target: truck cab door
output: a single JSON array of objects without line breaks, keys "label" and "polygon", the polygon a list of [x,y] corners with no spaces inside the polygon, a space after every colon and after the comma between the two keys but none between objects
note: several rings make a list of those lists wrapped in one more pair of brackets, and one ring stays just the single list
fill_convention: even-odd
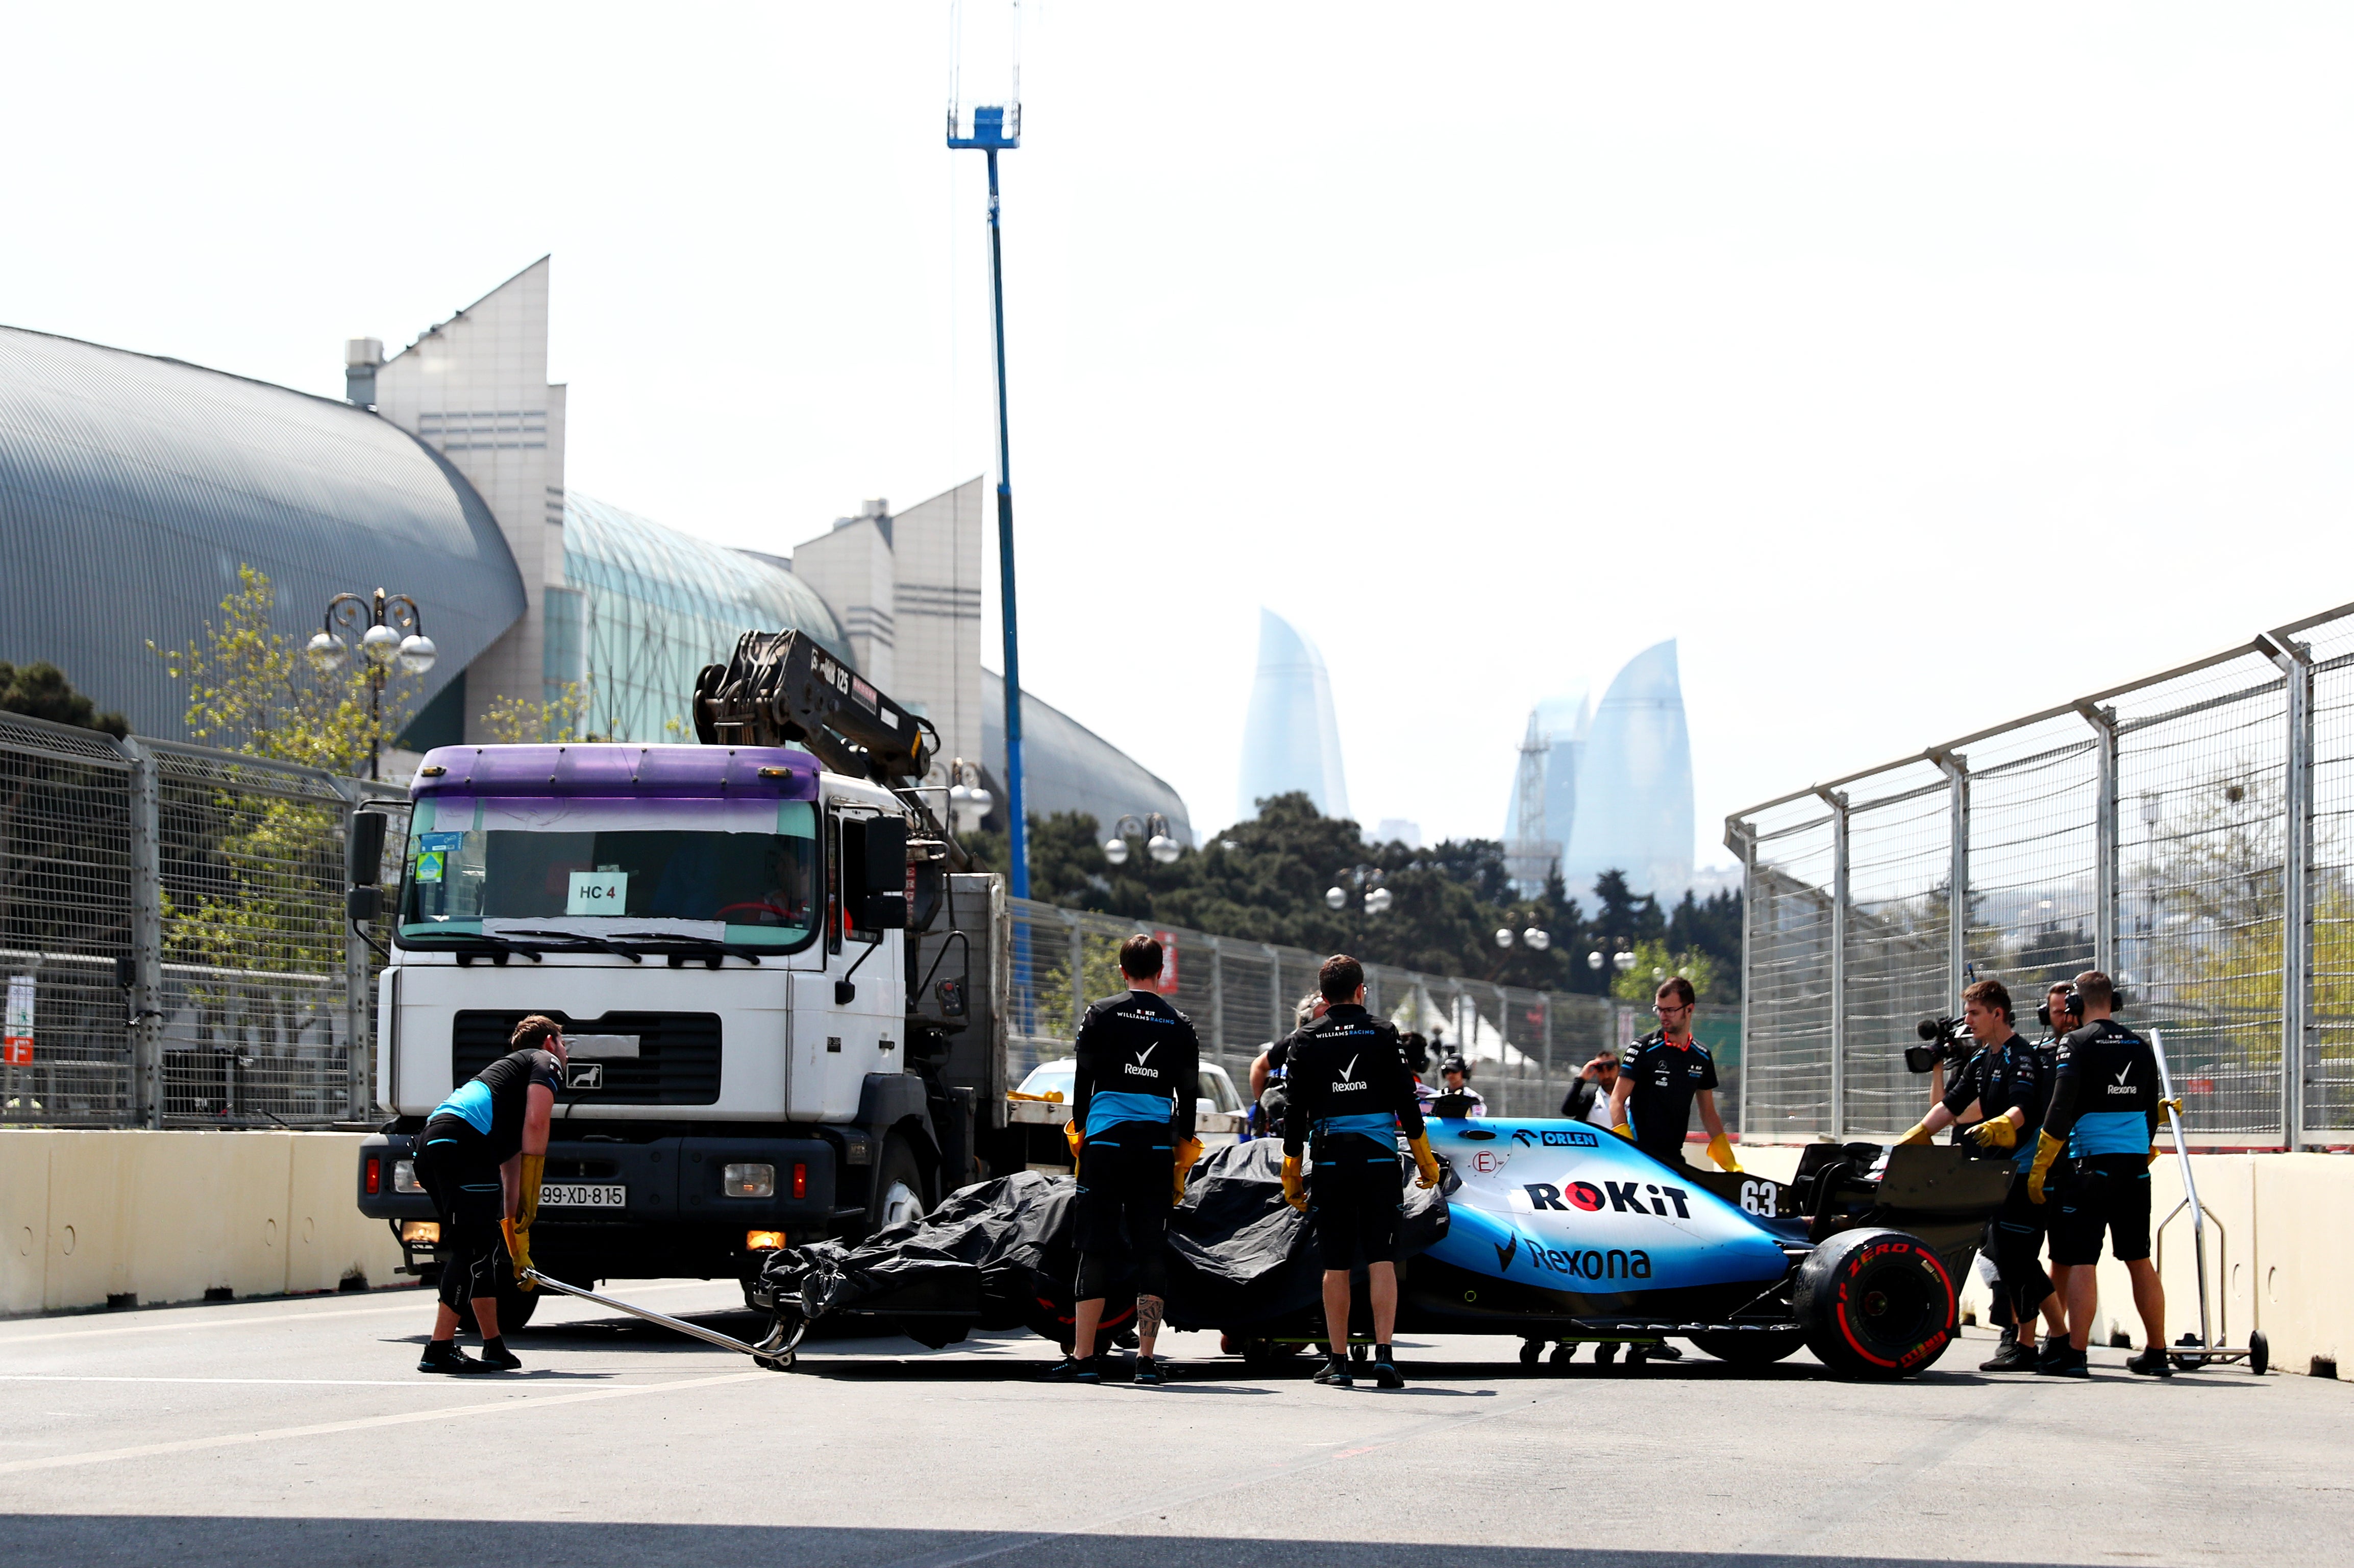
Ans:
[{"label": "truck cab door", "polygon": [[809,969],[796,964],[792,982],[792,1065],[788,1091],[788,1115],[794,1119],[846,1119],[856,1113],[867,1074],[906,1071],[904,970],[901,956],[904,930],[875,922],[895,918],[889,900],[876,900],[873,867],[896,858],[897,878],[896,920],[904,925],[904,820],[871,806],[827,806],[822,830],[825,852],[825,929],[821,940],[811,946]]}]

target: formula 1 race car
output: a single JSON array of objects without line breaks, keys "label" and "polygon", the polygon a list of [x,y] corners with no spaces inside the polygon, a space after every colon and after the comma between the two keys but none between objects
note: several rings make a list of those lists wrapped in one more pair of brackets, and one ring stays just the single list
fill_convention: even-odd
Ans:
[{"label": "formula 1 race car", "polygon": [[[1668,1166],[1584,1122],[1490,1118],[1430,1122],[1430,1140],[1447,1170],[1437,1192],[1407,1188],[1401,1237],[1399,1331],[1514,1335],[1530,1362],[1551,1342],[1557,1363],[1579,1341],[1649,1346],[1675,1336],[1737,1366],[1764,1366],[1808,1347],[1834,1374],[1863,1380],[1904,1377],[1932,1365],[1956,1332],[1956,1282],[2012,1175],[2007,1161],[1972,1158],[1958,1147],[1819,1144],[1805,1150],[1794,1182]],[[827,1316],[895,1327],[928,1346],[957,1343],[970,1329],[1023,1327],[1069,1344],[1073,1178],[1027,1171],[963,1188],[929,1213],[853,1245],[829,1241],[776,1255],[753,1294],[775,1316],[760,1360],[782,1369],[811,1323]],[[1278,1149],[1263,1140],[1217,1150],[1201,1161],[1172,1221],[1167,1320],[1173,1329],[1214,1329],[1249,1360],[1322,1340],[1320,1268],[1304,1220],[1281,1201]],[[1133,1311],[1133,1277],[1108,1289],[1104,1329],[1116,1335]]]}]

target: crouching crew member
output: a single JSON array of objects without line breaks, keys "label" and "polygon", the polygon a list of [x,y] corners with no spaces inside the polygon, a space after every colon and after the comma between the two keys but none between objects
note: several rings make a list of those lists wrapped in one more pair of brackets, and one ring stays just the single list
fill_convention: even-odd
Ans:
[{"label": "crouching crew member", "polygon": [[2146,1337],[2145,1351],[2126,1363],[2137,1373],[2164,1377],[2171,1374],[2165,1348],[2163,1286],[2150,1260],[2150,1165],[2158,1158],[2157,1131],[2164,1105],[2155,1055],[2147,1041],[2114,1021],[2114,982],[2100,971],[2086,971],[2074,980],[2070,1009],[2084,1023],[2064,1036],[2056,1054],[2052,1096],[2029,1178],[2030,1198],[2056,1211],[2049,1213],[2052,1257],[2064,1270],[2069,1329],[2067,1340],[2046,1347],[2037,1371],[2052,1375],[2089,1377],[2087,1349],[2097,1303],[2097,1264],[2105,1231],[2115,1256],[2127,1268]]},{"label": "crouching crew member", "polygon": [[1646,1152],[1671,1167],[1681,1166],[1691,1107],[1696,1104],[1708,1136],[1707,1153],[1723,1171],[1740,1171],[1712,1097],[1718,1079],[1711,1054],[1691,1036],[1697,993],[1688,979],[1673,975],[1657,989],[1654,1012],[1661,1022],[1661,1029],[1634,1043],[1609,1098],[1611,1126]]},{"label": "crouching crew member", "polygon": [[2031,1200],[2027,1183],[2050,1091],[2050,1070],[2038,1048],[2014,1032],[2011,999],[2000,981],[1983,979],[1964,989],[1964,1022],[1981,1048],[1959,1073],[1941,1103],[1897,1141],[1901,1144],[1926,1143],[1944,1128],[1959,1123],[1967,1140],[1985,1155],[2010,1160],[2015,1173],[2002,1206],[1988,1222],[1986,1249],[1993,1259],[2005,1313],[2015,1330],[1981,1372],[2032,1372],[2036,1369],[2035,1327],[2039,1312],[2058,1317],[2057,1295],[2039,1259],[2044,1234],[2043,1210]]},{"label": "crouching crew member", "polygon": [[[1348,1348],[1352,1258],[1360,1254],[1368,1267],[1377,1383],[1384,1388],[1403,1388],[1392,1345],[1397,1303],[1395,1256],[1404,1190],[1395,1139],[1402,1128],[1409,1139],[1422,1188],[1432,1188],[1440,1180],[1396,1029],[1367,1013],[1363,969],[1352,957],[1334,956],[1321,965],[1318,985],[1329,1010],[1289,1039],[1288,1055],[1292,1104],[1284,1136],[1283,1185],[1286,1200],[1308,1215],[1323,1266],[1322,1289],[1329,1361],[1316,1383],[1352,1386]],[[1304,1141],[1310,1150],[1314,1171],[1303,1192],[1300,1152]]]},{"label": "crouching crew member", "polygon": [[1096,1344],[1108,1291],[1126,1255],[1138,1270],[1136,1383],[1158,1385],[1165,1375],[1154,1355],[1166,1293],[1165,1234],[1170,1209],[1182,1197],[1188,1170],[1203,1151],[1194,1133],[1199,1079],[1197,1035],[1188,1018],[1146,985],[1162,972],[1162,946],[1150,936],[1136,935],[1122,944],[1118,961],[1132,990],[1092,1005],[1077,1031],[1072,1117],[1066,1131],[1077,1158],[1076,1237],[1079,1253],[1073,1353],[1048,1374],[1058,1381],[1101,1382]]},{"label": "crouching crew member", "polygon": [[[561,1085],[567,1047],[558,1025],[543,1015],[521,1019],[510,1034],[511,1053],[494,1061],[436,1107],[421,1133],[414,1169],[433,1200],[440,1225],[441,1267],[435,1327],[418,1370],[429,1372],[459,1373],[514,1370],[522,1364],[504,1346],[497,1319],[496,1280],[503,1234],[517,1274],[531,1266],[527,1237],[536,1212],[555,1097]],[[469,1303],[482,1340],[481,1360],[467,1359],[455,1344],[455,1331]]]}]

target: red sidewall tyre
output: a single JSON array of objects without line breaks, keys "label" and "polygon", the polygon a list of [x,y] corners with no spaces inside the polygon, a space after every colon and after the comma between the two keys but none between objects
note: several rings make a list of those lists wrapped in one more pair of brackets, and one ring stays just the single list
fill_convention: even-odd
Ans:
[{"label": "red sidewall tyre", "polygon": [[1809,1349],[1835,1375],[1856,1380],[1893,1380],[1913,1375],[1933,1364],[1954,1340],[1958,1327],[1958,1301],[1953,1280],[1935,1253],[1922,1241],[1900,1230],[1872,1229],[1839,1234],[1816,1249],[1801,1266],[1793,1301]]}]

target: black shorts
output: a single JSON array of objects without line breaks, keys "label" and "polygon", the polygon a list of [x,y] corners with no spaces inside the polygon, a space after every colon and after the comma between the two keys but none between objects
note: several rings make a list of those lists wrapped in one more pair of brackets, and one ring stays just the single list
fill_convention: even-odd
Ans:
[{"label": "black shorts", "polygon": [[2056,1265],[2079,1266],[2098,1263],[2105,1232],[2113,1255],[2121,1262],[2147,1259],[2150,1255],[2150,1182],[2146,1155],[2127,1154],[2079,1159],[2053,1174],[2059,1181],[2046,1181],[2052,1258]]},{"label": "black shorts", "polygon": [[1139,1266],[1158,1261],[1173,1198],[1174,1165],[1171,1128],[1165,1125],[1130,1120],[1086,1136],[1078,1165],[1075,1225],[1076,1245],[1082,1254],[1118,1255],[1125,1245]]},{"label": "black shorts", "polygon": [[1394,1148],[1352,1133],[1323,1139],[1311,1147],[1308,1218],[1326,1270],[1348,1269],[1354,1263],[1394,1262],[1404,1190],[1403,1170]]},{"label": "black shorts", "polygon": [[497,1259],[504,1250],[501,1224],[506,1213],[498,1161],[492,1157],[489,1140],[459,1118],[446,1117],[431,1119],[419,1138],[414,1162],[417,1175],[433,1199],[440,1226],[441,1277],[439,1295],[454,1310],[469,1299],[491,1297],[496,1294]]}]

